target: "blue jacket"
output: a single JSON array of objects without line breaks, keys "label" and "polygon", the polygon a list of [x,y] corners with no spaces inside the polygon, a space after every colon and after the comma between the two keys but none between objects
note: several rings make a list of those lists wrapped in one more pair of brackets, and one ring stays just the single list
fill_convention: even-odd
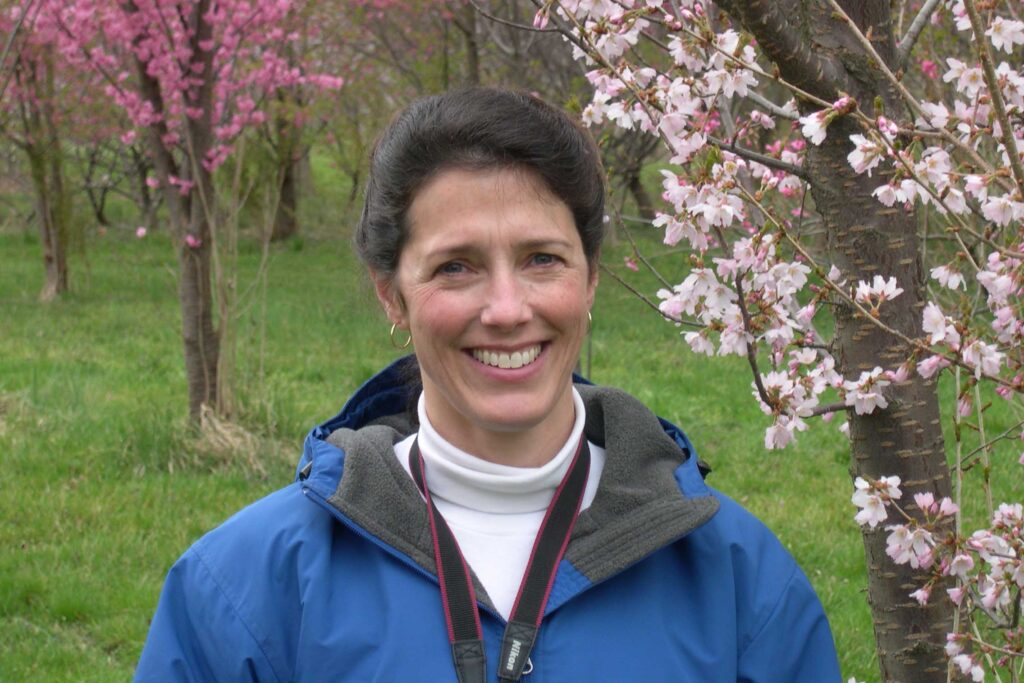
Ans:
[{"label": "blue jacket", "polygon": [[[310,432],[294,483],[251,505],[196,542],[169,571],[134,680],[139,681],[455,682],[436,574],[425,504],[391,448],[413,428],[404,416],[410,400],[397,363],[365,383],[336,417]],[[841,680],[831,632],[818,600],[802,571],[770,531],[733,501],[705,485],[688,437],[621,391],[578,384],[587,409],[586,438],[605,447],[607,459],[595,500],[580,516],[554,584],[531,659],[534,667],[523,683],[575,683],[583,681],[833,683]],[[476,588],[487,650],[489,680],[494,680],[504,622],[477,581]]]}]

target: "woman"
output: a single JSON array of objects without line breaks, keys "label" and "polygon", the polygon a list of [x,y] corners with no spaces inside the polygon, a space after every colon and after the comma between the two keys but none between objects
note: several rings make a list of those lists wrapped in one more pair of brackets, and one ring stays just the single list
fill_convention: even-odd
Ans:
[{"label": "woman", "polygon": [[687,436],[620,391],[573,383],[572,372],[589,325],[604,218],[602,173],[596,148],[587,134],[559,111],[527,95],[489,89],[469,89],[420,100],[398,116],[376,145],[357,243],[389,320],[393,343],[416,351],[366,382],[335,417],[308,435],[296,482],[244,510],[198,541],[170,571],[136,675],[136,680],[385,681],[763,681],[823,683],[840,680],[831,633],[816,596],[799,568],[767,529],[735,503],[706,486]]}]

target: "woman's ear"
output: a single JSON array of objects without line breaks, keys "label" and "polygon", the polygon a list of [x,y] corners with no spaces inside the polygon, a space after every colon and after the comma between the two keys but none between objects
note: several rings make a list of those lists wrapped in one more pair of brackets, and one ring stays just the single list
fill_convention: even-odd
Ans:
[{"label": "woman's ear", "polygon": [[371,269],[370,276],[373,281],[376,294],[389,320],[402,329],[408,329],[403,302],[393,277],[389,278]]},{"label": "woman's ear", "polygon": [[588,274],[587,295],[587,303],[588,310],[593,307],[597,287],[599,279],[599,260],[600,256],[598,255],[591,264],[588,265],[589,272]]}]

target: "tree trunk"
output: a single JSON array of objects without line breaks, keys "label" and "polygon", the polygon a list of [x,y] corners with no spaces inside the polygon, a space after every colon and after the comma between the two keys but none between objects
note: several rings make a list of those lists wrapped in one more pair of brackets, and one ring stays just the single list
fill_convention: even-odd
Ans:
[{"label": "tree trunk", "polygon": [[101,187],[97,187],[95,176],[97,172],[98,163],[97,159],[102,152],[102,146],[97,145],[89,149],[87,155],[88,159],[85,174],[85,191],[97,223],[100,227],[110,227],[109,222],[105,214],[105,204],[108,192],[108,185],[104,182]]},{"label": "tree trunk", "polygon": [[33,170],[33,183],[35,190],[45,274],[44,283],[39,295],[40,301],[48,302],[67,292],[69,286],[66,253],[68,231],[67,224],[69,215],[67,198],[63,185],[63,172],[59,149],[40,149],[29,151],[32,160]]},{"label": "tree trunk", "polygon": [[211,286],[211,252],[209,224],[205,219],[190,221],[189,233],[200,238],[200,247],[193,248],[183,241],[178,245],[179,267],[179,302],[182,318],[182,332],[188,393],[189,415],[194,422],[199,419],[204,405],[214,409],[218,408],[218,376],[219,336],[213,322],[213,300]]},{"label": "tree trunk", "polygon": [[25,151],[29,161],[39,223],[45,273],[44,283],[39,296],[40,300],[46,302],[53,300],[68,290],[68,269],[66,255],[69,235],[70,201],[65,188],[63,155],[53,107],[55,93],[52,54],[47,53],[40,62],[23,62],[19,67],[20,74],[24,75],[34,95],[28,102],[23,118],[26,135]]},{"label": "tree trunk", "polygon": [[639,173],[636,172],[629,175],[627,186],[636,203],[639,216],[648,221],[653,221],[656,216],[653,202],[649,192],[642,184]]},{"label": "tree trunk", "polygon": [[[905,293],[881,306],[880,319],[886,325],[910,337],[921,336],[924,277],[914,215],[898,207],[886,208],[871,194],[886,178],[855,174],[846,157],[853,150],[848,136],[861,131],[854,122],[840,117],[831,124],[823,145],[809,146],[806,163],[812,182],[811,193],[825,224],[830,258],[851,284],[877,276],[896,277]],[[753,33],[778,66],[783,78],[830,102],[847,92],[870,115],[877,97],[890,118],[909,117],[896,92],[850,32],[823,0],[741,1],[721,3]],[[938,498],[951,493],[935,383],[913,373],[908,381],[888,387],[889,408],[862,417],[850,412],[852,476],[898,475],[903,483],[902,505],[911,515],[920,515],[911,495],[927,490]],[[923,607],[908,595],[927,581],[928,572],[894,564],[885,551],[888,532],[881,526],[862,529],[868,570],[868,598],[872,612],[882,681],[903,683],[930,682],[946,680],[945,634],[952,629],[952,605],[939,598]],[[836,309],[836,357],[842,375],[851,380],[879,365],[893,369],[911,355],[908,346],[843,305]],[[889,3],[840,0],[840,4],[889,64],[895,52],[889,16]],[[803,106],[805,113],[821,108],[813,104]],[[936,586],[934,593],[942,595],[944,586]]]},{"label": "tree trunk", "polygon": [[295,163],[287,163],[283,165],[280,189],[271,237],[271,241],[280,241],[291,237],[298,232],[298,225],[296,216],[298,200],[296,169]]},{"label": "tree trunk", "polygon": [[159,206],[159,195],[152,192],[147,182],[151,166],[149,161],[136,145],[132,145],[128,151],[132,157],[130,174],[136,188],[134,194],[139,214],[139,223],[151,231],[157,227],[157,213]]},{"label": "tree trunk", "polygon": [[[855,174],[847,162],[848,136],[859,131],[855,123],[833,122],[826,142],[807,157],[813,175],[830,180],[811,190],[826,226],[831,260],[852,283],[879,275],[897,278],[905,293],[883,305],[880,312],[883,323],[911,337],[920,336],[924,280],[914,217],[900,207],[884,208],[870,192],[885,180]],[[902,478],[904,494],[901,504],[917,513],[911,494],[921,491],[933,492],[937,499],[951,493],[934,380],[924,380],[914,372],[908,381],[888,387],[889,408],[869,415],[849,414],[853,475],[873,478],[895,474]],[[938,599],[923,607],[908,594],[928,581],[929,572],[895,564],[886,554],[886,529],[862,527],[868,572],[868,597],[872,610],[882,681],[944,681],[947,665],[943,649],[946,633],[951,630],[951,613],[946,600]],[[877,366],[893,368],[908,359],[910,349],[902,341],[880,329],[847,306],[836,307],[837,362],[844,376],[853,379]],[[944,586],[937,586],[934,592],[941,596]]]},{"label": "tree trunk", "polygon": [[[278,167],[276,176],[279,180],[277,203],[270,241],[280,241],[291,237],[298,232],[297,212],[299,183],[297,154],[299,132],[291,121],[284,116],[279,116],[275,125],[277,132],[277,148],[275,154]],[[283,92],[278,96],[283,100]]]},{"label": "tree trunk", "polygon": [[[212,234],[211,221],[215,207],[214,188],[211,175],[201,162],[212,145],[212,106],[213,84],[212,53],[198,47],[212,38],[212,28],[204,18],[210,7],[210,0],[199,0],[194,4],[192,24],[196,29],[192,42],[195,54],[204,55],[201,84],[187,95],[186,104],[203,112],[198,119],[189,119],[184,167],[179,169],[174,158],[163,142],[167,129],[162,115],[148,129],[149,146],[169,211],[179,258],[179,300],[190,419],[195,423],[199,421],[204,405],[216,410],[220,408],[218,392],[219,335],[214,324],[211,273]],[[148,73],[146,61],[136,60],[141,94],[158,115],[164,111],[163,97],[158,82]],[[191,180],[194,184],[189,193],[183,196],[169,181],[172,176]],[[132,0],[126,0],[124,6],[127,12],[136,12],[137,8]]]},{"label": "tree trunk", "polygon": [[[203,404],[220,413],[224,413],[220,388],[225,378],[219,377],[220,335],[214,324],[211,267],[213,244],[212,225],[217,207],[212,175],[203,163],[213,145],[213,89],[215,74],[213,67],[213,52],[199,47],[213,38],[211,25],[206,19],[212,0],[199,0],[194,4],[192,25],[197,29],[191,40],[194,54],[202,54],[203,79],[199,87],[190,91],[186,97],[189,106],[202,111],[198,119],[189,118],[186,156],[190,161],[194,184],[189,203],[189,231],[199,242],[198,247],[190,247],[187,243],[180,245],[181,273],[179,292],[183,321],[183,336],[187,376],[189,384],[189,413],[193,420],[199,418]],[[223,326],[230,321],[220,320]]]},{"label": "tree trunk", "polygon": [[466,53],[466,68],[465,83],[470,86],[478,86],[481,81],[480,70],[479,47],[476,28],[476,16],[474,7],[467,3],[461,10],[457,10],[455,21],[457,27],[464,33]]}]

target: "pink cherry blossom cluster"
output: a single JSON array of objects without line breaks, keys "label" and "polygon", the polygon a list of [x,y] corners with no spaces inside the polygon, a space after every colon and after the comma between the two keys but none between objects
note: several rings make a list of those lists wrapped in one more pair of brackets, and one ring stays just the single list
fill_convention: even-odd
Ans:
[{"label": "pink cherry blossom cluster", "polygon": [[[194,0],[138,0],[129,4],[108,0],[42,0],[41,19],[59,27],[52,36],[66,62],[101,74],[106,79],[105,94],[124,111],[137,129],[158,127],[162,144],[174,154],[195,143],[187,134],[187,120],[205,120],[212,126],[214,138],[199,161],[211,173],[232,154],[232,143],[244,130],[266,122],[266,96],[282,88],[308,86],[316,90],[340,88],[342,79],[329,74],[313,73],[290,57],[301,39],[299,32],[287,29],[303,0],[217,0],[209,3],[200,26],[192,25]],[[137,81],[136,62],[158,84],[160,109],[155,108],[153,94],[147,94]],[[165,179],[186,195],[192,187],[188,181],[170,178]],[[213,89],[209,107],[202,106],[204,88]],[[127,131],[124,139],[134,140],[134,131]]]},{"label": "pink cherry blossom cluster", "polygon": [[[890,206],[926,205],[942,216],[956,217],[953,226],[985,235],[986,228],[970,221],[979,216],[1001,228],[1024,219],[1020,190],[1007,181],[1004,165],[964,169],[964,150],[974,147],[992,117],[980,68],[950,57],[944,82],[957,84],[953,113],[941,102],[915,102],[921,131],[943,131],[950,139],[942,144],[896,144],[904,132],[890,117],[862,115],[855,100],[845,95],[820,110],[798,117],[791,102],[766,108],[750,91],[766,76],[751,40],[729,27],[715,32],[698,1],[677,3],[678,15],[661,2],[583,1],[546,4],[538,17],[556,11],[573,26],[577,56],[595,67],[587,74],[596,91],[582,118],[592,125],[611,124],[660,136],[672,154],[669,161],[687,170],[663,170],[664,198],[673,210],[658,213],[653,225],[663,230],[666,244],[685,242],[699,255],[699,266],[680,285],[659,291],[662,312],[673,321],[691,315],[700,330],[684,332],[688,344],[696,353],[747,355],[748,346],[768,349],[773,365],[808,392],[794,404],[788,391],[767,407],[775,418],[765,441],[776,446],[792,441],[779,435],[801,430],[809,396],[816,396],[809,368],[835,362],[820,348],[807,363],[784,363],[787,346],[814,346],[821,338],[812,324],[820,302],[833,298],[853,298],[869,316],[904,290],[895,279],[878,276],[846,293],[841,276],[813,279],[808,259],[782,248],[788,221],[764,220],[762,209],[803,194],[798,176],[785,170],[803,165],[799,138],[787,140],[797,129],[810,144],[822,144],[830,123],[843,115],[859,117],[865,131],[851,136],[850,167],[868,175],[885,164],[890,179],[875,191],[880,202]],[[1006,300],[1022,292],[1024,245],[1018,233],[1000,248],[990,236],[987,259],[978,264],[969,250],[933,269],[933,276],[943,285],[964,287],[963,265],[973,266],[976,281],[989,293],[991,328],[957,331],[955,314],[941,314],[952,322],[935,327],[941,302],[931,301],[924,314],[925,336],[911,360],[925,377],[959,364],[978,378],[1006,376],[1003,393],[1019,394],[1023,385],[1020,354],[1007,351],[1024,347],[1024,330],[1018,306]],[[766,145],[761,157],[734,153],[711,139],[705,122],[725,111],[742,112],[744,97],[762,105],[731,116],[734,143],[754,142],[754,130],[775,130],[777,120],[790,121],[783,136]],[[664,68],[631,62],[630,50],[655,23],[668,30]],[[1019,112],[1024,106],[1024,77],[1005,61],[996,67],[1005,100]],[[868,410],[884,406],[884,393],[867,391],[878,400],[848,399],[862,379],[828,383],[848,405]],[[1018,24],[1008,21],[992,23],[989,37],[997,49],[1016,43]],[[713,271],[704,265],[705,254],[716,248],[727,250]],[[951,13],[960,28],[965,27],[956,5]],[[906,375],[906,362],[886,375]],[[788,212],[800,219],[805,213],[799,207]],[[761,163],[765,155],[781,163]],[[1024,139],[1024,129],[1013,132]]]},{"label": "pink cherry blossom cluster", "polygon": [[1002,633],[1004,643],[995,649],[977,633],[965,629],[948,634],[946,652],[960,671],[978,681],[984,680],[986,658],[995,653],[996,666],[1006,666],[1011,657],[1024,657],[1024,630],[1017,626],[1017,616],[1024,607],[1024,507],[1020,504],[1002,504],[993,513],[990,527],[966,536],[957,533],[955,520],[960,509],[948,496],[937,501],[931,493],[923,492],[912,496],[919,515],[913,515],[899,506],[902,495],[899,477],[882,477],[874,481],[858,477],[851,501],[859,510],[855,518],[858,523],[874,528],[887,520],[891,511],[895,511],[902,523],[887,525],[887,554],[897,564],[909,564],[912,568],[928,570],[929,579],[908,595],[922,604],[930,602],[935,587],[955,582],[955,586],[944,591],[949,600],[968,614],[976,610],[983,612]]}]

